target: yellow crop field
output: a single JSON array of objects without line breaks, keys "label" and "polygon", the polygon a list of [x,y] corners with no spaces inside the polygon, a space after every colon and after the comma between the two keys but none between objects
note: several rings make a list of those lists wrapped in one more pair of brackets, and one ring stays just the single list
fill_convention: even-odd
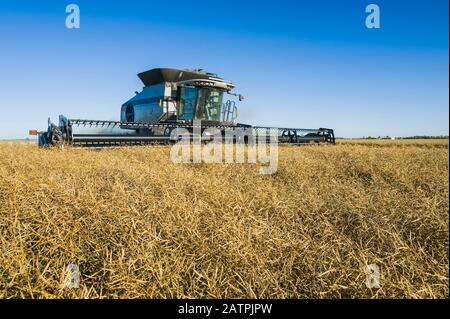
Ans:
[{"label": "yellow crop field", "polygon": [[[448,140],[374,141],[339,141],[335,146],[280,146],[278,170],[274,175],[260,175],[254,164],[173,164],[169,158],[170,148],[165,146],[92,150],[68,148],[62,149],[39,149],[34,143],[0,142],[0,298],[354,298],[449,298],[449,159]],[[64,285],[64,274],[67,264],[79,265],[80,288],[69,288]],[[366,287],[367,266],[375,264],[380,269],[379,288]]]}]

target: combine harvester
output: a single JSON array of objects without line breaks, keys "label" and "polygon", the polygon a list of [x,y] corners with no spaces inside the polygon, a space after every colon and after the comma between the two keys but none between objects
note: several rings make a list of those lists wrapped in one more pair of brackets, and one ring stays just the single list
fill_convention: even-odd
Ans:
[{"label": "combine harvester", "polygon": [[201,121],[200,132],[208,128],[218,129],[224,135],[225,129],[230,130],[245,129],[251,137],[260,134],[268,134],[269,130],[278,132],[278,142],[295,144],[314,143],[335,143],[334,130],[325,128],[313,129],[263,127],[237,123],[237,108],[234,101],[229,100],[223,104],[224,93],[238,97],[239,101],[244,100],[242,95],[231,92],[234,87],[233,83],[226,81],[215,74],[209,73],[202,70],[184,70],[164,68],[158,68],[137,74],[145,86],[142,91],[122,105],[120,121],[70,119],[60,114],[58,126],[49,121],[47,131],[40,132],[33,130],[29,131],[31,135],[38,135],[39,147],[69,145],[87,147],[100,147],[174,143],[183,137],[177,134],[177,128],[182,128],[191,133],[191,138],[195,131],[197,121]]}]

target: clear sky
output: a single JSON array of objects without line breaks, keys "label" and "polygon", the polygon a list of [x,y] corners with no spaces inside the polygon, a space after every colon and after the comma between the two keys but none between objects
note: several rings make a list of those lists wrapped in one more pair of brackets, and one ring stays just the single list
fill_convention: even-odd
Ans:
[{"label": "clear sky", "polygon": [[[336,135],[349,137],[386,135],[395,136],[449,134],[448,0],[412,0],[256,1],[214,1],[210,0],[182,1],[139,1],[129,0],[104,1],[82,0],[72,2],[79,5],[81,13],[81,28],[69,30],[65,27],[66,7],[71,1],[25,1],[1,0],[0,9],[0,138],[26,138],[29,129],[45,129],[48,115],[56,121],[59,113],[74,118],[101,119],[119,119],[120,105],[143,87],[137,76],[138,72],[157,67],[203,68],[233,81],[246,98],[240,105],[239,121],[247,124],[312,128],[329,127],[336,129]],[[365,8],[368,3],[378,3],[381,13],[381,29],[367,29]]]}]

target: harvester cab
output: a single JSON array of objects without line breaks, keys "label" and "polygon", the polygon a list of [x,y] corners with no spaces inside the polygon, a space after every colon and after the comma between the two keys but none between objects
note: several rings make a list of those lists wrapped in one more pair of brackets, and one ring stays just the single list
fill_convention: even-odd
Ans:
[{"label": "harvester cab", "polygon": [[121,122],[128,123],[136,122],[151,123],[171,123],[192,124],[194,120],[199,120],[208,125],[234,125],[237,115],[237,108],[234,101],[229,100],[223,104],[224,97],[226,93],[237,96],[242,100],[243,96],[230,92],[235,87],[232,83],[223,79],[212,73],[206,72],[200,69],[192,70],[182,70],[163,68],[158,68],[137,74],[145,86],[142,91],[122,105],[121,114]]}]

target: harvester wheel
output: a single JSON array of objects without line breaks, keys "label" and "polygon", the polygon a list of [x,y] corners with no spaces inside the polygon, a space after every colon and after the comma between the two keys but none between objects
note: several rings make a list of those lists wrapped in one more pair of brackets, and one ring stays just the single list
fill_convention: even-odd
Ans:
[{"label": "harvester wheel", "polygon": [[164,131],[164,135],[166,136],[170,136],[172,132],[173,128],[171,127],[166,127]]}]

